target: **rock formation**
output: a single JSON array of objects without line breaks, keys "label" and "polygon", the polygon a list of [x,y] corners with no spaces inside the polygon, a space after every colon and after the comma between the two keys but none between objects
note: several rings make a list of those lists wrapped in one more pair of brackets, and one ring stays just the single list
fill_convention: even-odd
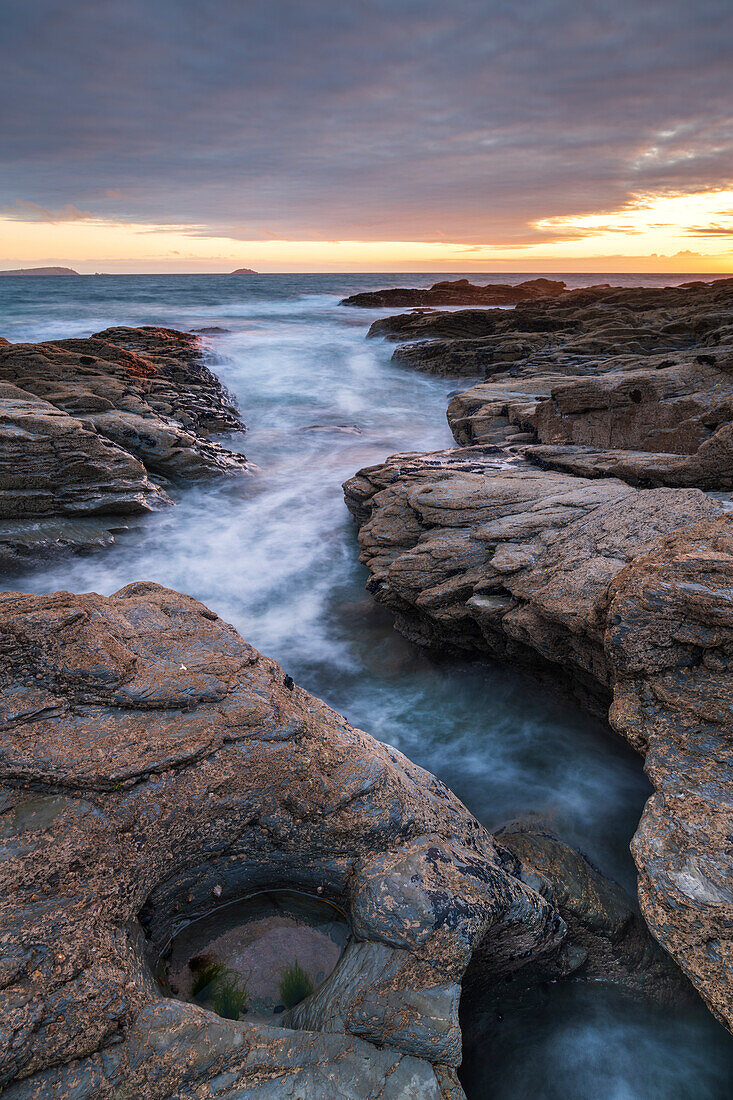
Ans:
[{"label": "rock formation", "polygon": [[[442,784],[394,750],[375,741],[302,689],[201,603],[153,584],[139,582],[106,599],[94,594],[0,595],[0,842],[3,846],[0,949],[0,1086],[8,1100],[134,1096],[363,1096],[458,1100],[463,1095],[455,1075],[461,1048],[457,1005],[467,967],[475,984],[579,974],[638,984],[664,998],[680,994],[680,980],[612,888],[548,833],[514,828],[497,843]],[[276,1027],[221,1019],[199,1005],[170,1000],[152,974],[159,954],[181,926],[227,902],[267,888],[301,889],[336,903],[348,917],[354,935],[332,975]]]},{"label": "rock formation", "polygon": [[38,344],[1,344],[0,349],[0,562],[20,565],[31,555],[60,548],[83,549],[109,541],[120,516],[144,512],[170,501],[163,487],[247,470],[246,458],[209,438],[214,433],[242,431],[245,425],[218,381],[205,364],[200,339],[190,334],[152,327],[107,329],[88,339],[70,339]]},{"label": "rock formation", "polygon": [[438,282],[427,288],[397,288],[359,293],[343,299],[339,304],[367,308],[402,307],[409,306],[442,306],[475,304],[480,305],[512,305],[518,302],[556,297],[565,291],[566,283],[542,278],[538,278],[513,285],[508,284],[492,283],[483,286],[472,284],[466,279]]},{"label": "rock formation", "polygon": [[458,444],[537,443],[523,453],[545,467],[589,477],[619,477],[637,486],[675,486],[725,490],[733,488],[733,279],[658,290],[598,288],[569,292],[560,299],[521,305],[512,311],[484,310],[408,314],[375,322],[369,334],[410,341],[396,350],[395,361],[434,373],[481,376],[486,379],[454,397],[447,417]]},{"label": "rock formation", "polygon": [[[633,842],[643,914],[656,937],[681,965],[719,1019],[733,1027],[733,894],[731,890],[730,815],[733,671],[733,514],[726,491],[733,488],[733,279],[666,290],[592,288],[502,314],[497,311],[410,315],[381,322],[381,332],[437,337],[407,349],[418,364],[485,362],[488,379],[453,398],[447,416],[460,447],[430,455],[398,455],[360,472],[344,485],[347,503],[360,527],[359,540],[375,598],[393,611],[397,628],[419,644],[486,654],[525,665],[570,689],[597,712],[610,708],[610,723],[646,757],[646,770],[655,788]],[[450,336],[464,324],[476,336]]]},{"label": "rock formation", "polygon": [[600,609],[609,583],[627,563],[679,528],[721,515],[721,507],[698,490],[638,490],[616,479],[586,479],[538,470],[522,462],[511,464],[494,449],[476,446],[423,455],[394,455],[382,465],[366,468],[345,484],[346,503],[359,523],[361,558],[371,572],[369,588],[376,599],[394,611],[399,630],[415,642],[463,651],[480,651],[543,671],[549,662],[556,676],[569,675],[575,690],[593,691],[603,705],[610,699],[611,677],[604,649],[604,623]]}]

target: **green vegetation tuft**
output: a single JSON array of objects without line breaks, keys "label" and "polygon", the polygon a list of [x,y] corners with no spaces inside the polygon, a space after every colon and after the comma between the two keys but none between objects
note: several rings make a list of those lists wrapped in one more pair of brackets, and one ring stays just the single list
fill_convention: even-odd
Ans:
[{"label": "green vegetation tuft", "polygon": [[224,976],[226,969],[224,965],[212,955],[202,954],[191,959],[188,964],[193,976],[191,988],[191,994],[195,997],[204,992],[210,986]]},{"label": "green vegetation tuft", "polygon": [[249,999],[248,980],[235,971],[229,969],[213,955],[205,953],[190,959],[188,965],[192,974],[191,995],[211,1002],[214,1009],[221,1017],[237,1020],[247,1007]]},{"label": "green vegetation tuft", "polygon": [[249,1001],[248,981],[242,976],[231,970],[227,970],[215,982],[212,993],[212,1001],[214,1009],[218,1015],[228,1019],[237,1020],[246,1009]]},{"label": "green vegetation tuft", "polygon": [[296,957],[294,962],[285,966],[281,972],[279,991],[282,1004],[288,1009],[292,1008],[306,998],[313,990],[313,984],[308,974],[300,965]]}]

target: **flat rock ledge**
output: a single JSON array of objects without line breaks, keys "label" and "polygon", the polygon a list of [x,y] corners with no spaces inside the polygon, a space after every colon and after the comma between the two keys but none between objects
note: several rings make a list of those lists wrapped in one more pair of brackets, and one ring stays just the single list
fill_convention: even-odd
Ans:
[{"label": "flat rock ledge", "polygon": [[733,518],[700,489],[638,489],[618,479],[586,478],[536,469],[497,447],[474,446],[426,455],[394,455],[383,464],[362,470],[344,486],[347,503],[358,524],[362,560],[370,570],[369,591],[394,613],[397,629],[419,644],[494,656],[531,667],[556,682],[567,684],[596,710],[610,708],[611,725],[645,755],[646,771],[655,787],[633,841],[642,911],[655,937],[683,968],[716,1016],[730,1028],[733,1024],[733,872],[731,793],[733,789]]},{"label": "flat rock ledge", "polygon": [[[462,1056],[458,1011],[463,979],[472,988],[494,988],[573,975],[627,982],[666,998],[680,995],[680,977],[620,892],[555,837],[533,826],[517,826],[495,841],[445,786],[397,752],[349,725],[196,600],[153,584],[137,582],[112,596],[0,594],[0,842],[3,852],[0,898],[0,1085],[7,1100],[136,1097],[378,1098],[460,1100],[463,1094],[455,1072]],[[224,1019],[195,1004],[171,1000],[153,976],[153,963],[185,924],[235,899],[278,887],[304,891],[340,906],[353,935],[332,975],[276,1027]]]},{"label": "flat rock ledge", "polygon": [[223,446],[212,437],[220,433],[243,432],[244,424],[218,379],[209,370],[200,338],[193,334],[152,327],[107,329],[87,339],[67,339],[40,344],[0,344],[0,566],[21,567],[31,559],[62,550],[87,550],[109,544],[128,518],[171,503],[167,488],[221,476],[228,476],[252,469],[245,456]]}]

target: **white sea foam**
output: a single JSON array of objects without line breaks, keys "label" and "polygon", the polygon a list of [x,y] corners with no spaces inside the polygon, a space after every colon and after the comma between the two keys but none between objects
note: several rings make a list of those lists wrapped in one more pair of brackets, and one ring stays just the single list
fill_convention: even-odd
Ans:
[{"label": "white sea foam", "polygon": [[[389,618],[364,590],[365,570],[359,564],[355,531],[342,500],[341,482],[360,468],[396,451],[435,449],[451,444],[444,411],[455,381],[431,378],[390,363],[391,345],[364,339],[371,312],[338,308],[336,297],[375,285],[374,280],[287,277],[280,282],[178,279],[141,280],[65,280],[57,292],[23,289],[0,323],[0,330],[17,339],[82,334],[114,324],[161,323],[190,328],[216,324],[232,331],[211,339],[215,370],[240,403],[249,430],[241,445],[260,470],[253,478],[179,492],[177,506],[146,519],[111,550],[91,557],[66,560],[11,581],[18,591],[94,590],[107,594],[134,580],[151,579],[197,596],[235,625],[250,642],[282,663],[290,674],[370,733],[394,745],[445,781],[489,827],[528,810],[541,813],[606,871],[633,887],[634,875],[627,847],[649,790],[639,758],[597,722],[503,666],[435,661],[397,636]],[[694,1091],[696,1057],[683,1028],[665,1034],[657,1025],[635,1024],[639,1055],[625,1045],[624,1014],[599,992],[595,1003],[605,1014],[574,1031],[572,1001],[559,1014],[553,1034],[567,1043],[567,1062],[582,1050],[588,1067],[568,1078],[566,1092],[514,1093],[547,1097],[683,1097],[718,1100],[715,1091]],[[658,1073],[630,1074],[606,1056],[610,1043],[634,1065],[656,1058]],[[538,1041],[531,1055],[543,1074],[559,1073],[556,1050]],[[683,1085],[679,1092],[664,1092],[668,1078],[660,1067],[672,1057]],[[304,428],[355,425],[361,434]],[[694,1032],[694,1045],[705,1041],[707,1023]],[[642,1091],[628,1092],[635,1078],[645,1082]]]}]

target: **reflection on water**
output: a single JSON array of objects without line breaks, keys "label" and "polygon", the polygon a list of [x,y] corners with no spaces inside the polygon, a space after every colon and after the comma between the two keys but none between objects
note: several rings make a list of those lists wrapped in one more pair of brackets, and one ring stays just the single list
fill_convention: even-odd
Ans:
[{"label": "reflection on water", "polygon": [[[394,632],[390,620],[365,592],[354,528],[344,508],[340,483],[358,469],[396,451],[435,449],[452,443],[445,420],[446,397],[456,381],[424,377],[390,363],[391,347],[363,337],[376,312],[339,310],[334,296],[380,284],[380,277],[271,277],[252,281],[186,278],[83,280],[69,280],[56,294],[71,300],[31,297],[28,286],[16,292],[11,330],[17,339],[83,332],[117,323],[160,323],[189,327],[218,326],[231,330],[211,338],[218,373],[239,401],[250,429],[241,446],[260,469],[252,479],[185,491],[176,508],[155,515],[119,540],[118,547],[97,556],[67,561],[11,581],[19,591],[94,590],[107,594],[136,579],[154,580],[197,596],[235,625],[248,641],[279,661],[294,678],[373,735],[396,746],[445,781],[489,827],[529,810],[544,814],[564,838],[579,845],[599,867],[632,888],[635,880],[627,847],[650,789],[637,756],[599,723],[505,666],[440,660],[417,651]],[[729,1067],[714,1022],[703,1017],[696,1031],[664,1028],[656,1017],[634,1019],[634,1043],[622,1068],[601,1057],[610,1021],[623,1032],[627,1011],[600,988],[582,995],[595,1008],[586,1012],[587,1026],[599,1042],[582,1041],[598,1073],[598,1097],[674,1096],[643,1077],[670,1059],[690,1069],[687,1098],[717,1097],[715,1091],[694,1091],[694,1068],[702,1048],[722,1074]],[[552,1097],[551,1032],[568,1047],[580,1033],[570,1024],[582,993],[574,986],[546,1020],[547,1038],[528,1036],[540,1083],[513,1096]],[[626,1091],[627,1070],[638,1063],[640,1091]],[[563,1096],[571,1100],[589,1095],[569,1079]],[[471,1096],[510,1095],[481,1088]],[[434,278],[411,276],[413,284]]]}]

